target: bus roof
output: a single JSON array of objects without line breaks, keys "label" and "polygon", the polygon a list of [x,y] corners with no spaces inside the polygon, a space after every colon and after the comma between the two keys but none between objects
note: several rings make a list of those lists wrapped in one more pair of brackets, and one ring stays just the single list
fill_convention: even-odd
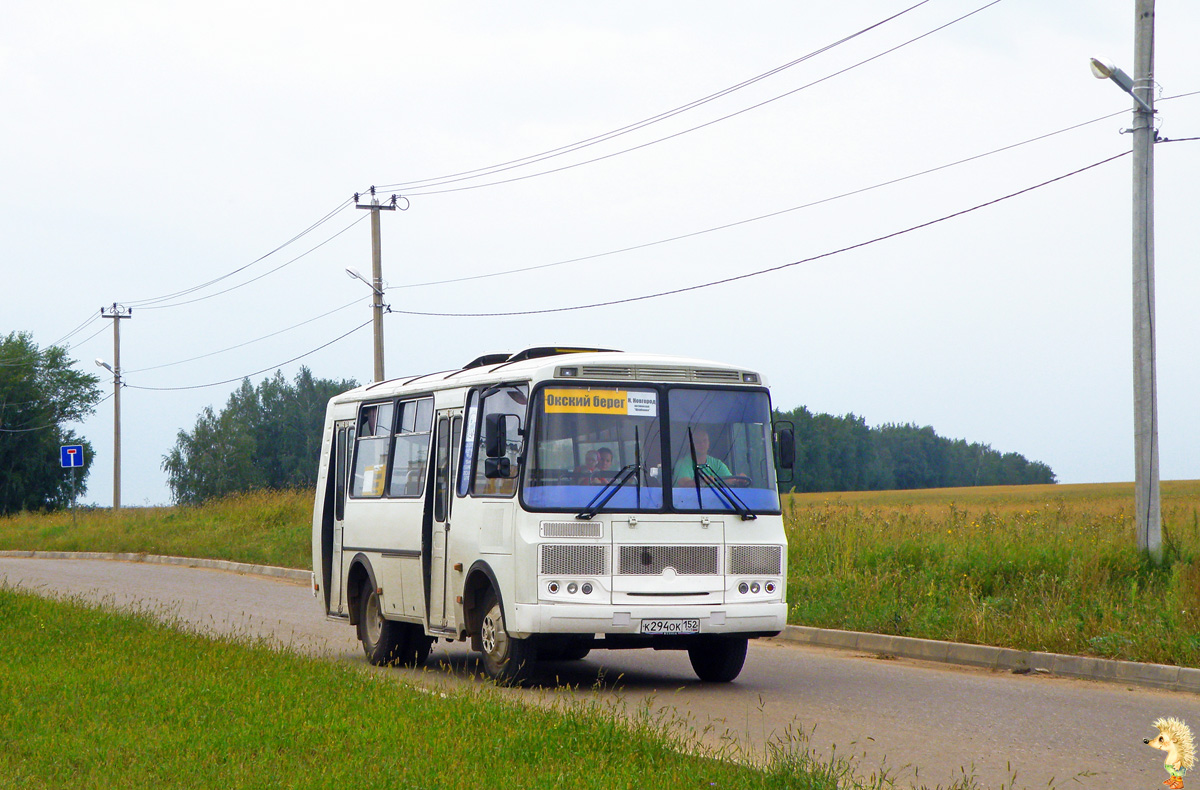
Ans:
[{"label": "bus roof", "polygon": [[544,380],[599,380],[608,382],[635,381],[650,383],[686,383],[759,386],[767,384],[758,372],[712,361],[668,355],[626,352],[606,349],[554,346],[538,346],[513,353],[501,352],[481,355],[461,368],[416,375],[403,376],[362,386],[337,396],[333,401],[346,402],[505,381]]}]

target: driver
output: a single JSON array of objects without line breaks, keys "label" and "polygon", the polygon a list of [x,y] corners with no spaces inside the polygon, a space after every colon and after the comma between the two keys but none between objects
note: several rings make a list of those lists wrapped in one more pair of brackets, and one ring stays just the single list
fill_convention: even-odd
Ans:
[{"label": "driver", "polygon": [[[735,477],[727,465],[719,459],[708,455],[710,444],[710,436],[705,428],[693,428],[691,434],[695,450],[696,466],[706,466],[715,476],[725,479]],[[694,483],[695,467],[692,462],[691,449],[685,441],[682,457],[674,466],[673,486],[686,486]]]}]

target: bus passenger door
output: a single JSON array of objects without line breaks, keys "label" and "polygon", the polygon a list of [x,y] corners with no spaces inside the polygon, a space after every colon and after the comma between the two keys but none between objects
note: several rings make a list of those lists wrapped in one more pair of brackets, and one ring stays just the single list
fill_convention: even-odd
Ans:
[{"label": "bus passenger door", "polygon": [[433,630],[452,628],[455,624],[449,621],[455,609],[446,606],[447,598],[453,593],[454,585],[447,583],[450,570],[448,559],[450,545],[451,519],[454,486],[453,473],[462,427],[462,409],[439,410],[435,432],[435,450],[433,520],[430,576],[429,623]]},{"label": "bus passenger door", "polygon": [[334,479],[333,525],[329,556],[325,558],[327,564],[326,593],[327,611],[331,614],[341,613],[346,602],[342,579],[343,566],[342,557],[345,505],[348,493],[349,473],[353,450],[355,429],[353,420],[335,422],[334,457],[333,467]]}]

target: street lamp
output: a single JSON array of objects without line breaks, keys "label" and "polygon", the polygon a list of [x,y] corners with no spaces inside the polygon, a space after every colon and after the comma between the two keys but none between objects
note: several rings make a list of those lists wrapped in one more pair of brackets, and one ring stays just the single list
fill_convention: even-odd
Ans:
[{"label": "street lamp", "polygon": [[1162,556],[1156,376],[1154,286],[1153,179],[1153,148],[1156,138],[1153,120],[1153,38],[1154,0],[1137,0],[1135,12],[1135,66],[1133,79],[1113,64],[1093,57],[1090,62],[1093,75],[1100,79],[1110,79],[1134,99],[1132,184],[1133,232],[1132,266],[1133,270],[1133,340],[1135,451],[1135,522],[1137,547],[1159,561]]},{"label": "street lamp", "polygon": [[1134,81],[1122,70],[1110,61],[1091,57],[1090,62],[1091,71],[1097,79],[1110,79],[1133,98],[1141,110],[1148,113],[1154,112],[1151,106],[1134,92]]},{"label": "street lamp", "polygon": [[113,455],[114,461],[113,484],[113,507],[114,513],[120,509],[121,503],[121,415],[120,403],[121,375],[118,361],[116,366],[110,365],[100,358],[95,358],[96,365],[106,369],[112,373],[114,378],[114,448]]}]

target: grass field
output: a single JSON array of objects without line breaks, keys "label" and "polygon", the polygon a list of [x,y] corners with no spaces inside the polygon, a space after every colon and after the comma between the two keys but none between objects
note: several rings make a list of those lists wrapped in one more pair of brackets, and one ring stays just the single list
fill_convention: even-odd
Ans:
[{"label": "grass field", "polygon": [[[164,625],[147,614],[134,615],[22,594],[0,586],[0,771],[4,788],[81,790],[121,788],[416,788],[810,788],[814,790],[880,790],[893,785],[886,774],[855,779],[853,764],[844,759],[814,760],[801,733],[776,741],[764,761],[752,768],[733,744],[716,752],[701,745],[698,736],[652,710],[624,711],[601,704],[530,708],[506,699],[485,683],[437,693],[418,689],[361,666],[310,658],[257,643],[196,635],[182,625]],[[978,786],[966,777],[954,786],[966,790]]]},{"label": "grass field", "polygon": [[[798,624],[1200,667],[1200,480],[1162,483],[1166,562],[1157,567],[1134,550],[1132,484],[1039,486],[792,495],[785,498],[785,519],[789,534],[789,621]],[[311,492],[247,493],[196,507],[80,511],[73,522],[69,513],[19,515],[0,519],[0,548],[138,552],[214,558],[301,568],[310,567]]]},{"label": "grass field", "polygon": [[110,509],[80,509],[74,516],[68,511],[46,514],[21,514],[0,518],[0,549],[126,552],[208,558],[296,568],[311,568],[311,528],[313,493],[306,490],[275,492],[259,491],[235,495],[193,507],[124,508],[115,515]]},{"label": "grass field", "polygon": [[1164,482],[1162,501],[1166,563],[1155,566],[1135,549],[1132,484],[1006,487],[788,496],[784,510],[789,532],[789,621],[808,625],[1188,666],[1200,665],[1200,481]]}]

